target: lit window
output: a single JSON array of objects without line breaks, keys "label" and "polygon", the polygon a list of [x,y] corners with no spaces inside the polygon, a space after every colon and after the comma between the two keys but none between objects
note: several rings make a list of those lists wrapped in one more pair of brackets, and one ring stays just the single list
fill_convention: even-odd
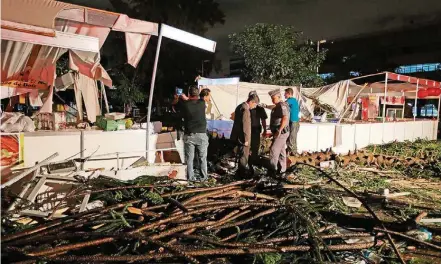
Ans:
[{"label": "lit window", "polygon": [[403,74],[407,74],[421,72],[431,72],[441,70],[441,63],[430,63],[426,64],[422,64],[408,65],[398,67],[395,71],[397,73]]},{"label": "lit window", "polygon": [[322,73],[324,74],[319,74],[319,75],[323,80],[331,78],[334,76],[334,73]]}]

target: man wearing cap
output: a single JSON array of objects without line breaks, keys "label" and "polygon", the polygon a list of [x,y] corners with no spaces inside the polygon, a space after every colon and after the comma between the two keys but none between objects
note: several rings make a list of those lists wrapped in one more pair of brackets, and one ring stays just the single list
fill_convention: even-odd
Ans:
[{"label": "man wearing cap", "polygon": [[286,152],[286,143],[289,136],[289,124],[290,112],[289,107],[286,102],[283,102],[281,98],[281,94],[279,89],[275,89],[277,90],[270,91],[269,94],[271,98],[274,105],[267,108],[271,109],[270,128],[273,135],[272,145],[270,151],[270,173],[273,174],[278,171],[278,166],[280,166],[280,173],[284,173],[286,170],[287,157]]},{"label": "man wearing cap", "polygon": [[[251,91],[249,94],[249,98],[253,95],[257,96],[258,104],[255,108],[250,110],[251,120],[251,149],[250,164],[257,165],[259,155],[260,143],[260,135],[262,132],[262,136],[266,136],[266,120],[268,117],[266,113],[264,108],[260,105],[259,106],[260,100],[256,91]],[[253,174],[254,170],[252,166],[250,166],[251,173]]]},{"label": "man wearing cap", "polygon": [[232,130],[231,134],[230,139],[238,145],[240,153],[238,154],[240,155],[239,162],[238,175],[243,176],[248,172],[247,168],[249,165],[250,148],[251,138],[251,117],[250,110],[256,107],[258,100],[257,94],[252,94],[248,97],[247,101],[239,105],[235,110],[234,116],[235,116]]}]

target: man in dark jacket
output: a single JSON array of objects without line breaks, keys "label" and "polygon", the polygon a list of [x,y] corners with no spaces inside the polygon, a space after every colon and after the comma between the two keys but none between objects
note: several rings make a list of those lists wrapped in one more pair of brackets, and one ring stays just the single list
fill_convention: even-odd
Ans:
[{"label": "man in dark jacket", "polygon": [[247,101],[239,105],[236,109],[234,115],[234,122],[230,139],[238,145],[239,149],[241,149],[239,163],[238,174],[242,174],[246,173],[249,163],[250,150],[251,140],[251,117],[250,110],[256,107],[259,99],[256,94],[253,94],[248,97]]},{"label": "man in dark jacket", "polygon": [[[255,108],[250,110],[251,120],[251,145],[250,149],[251,151],[250,160],[250,164],[254,165],[258,165],[259,157],[259,153],[261,138],[260,136],[262,132],[262,137],[265,137],[267,128],[266,125],[266,121],[268,117],[263,107],[258,104]],[[254,94],[257,95],[256,91],[253,91],[249,93],[249,97]],[[255,172],[251,166],[250,166],[251,173]],[[261,98],[257,97],[259,103]]]}]

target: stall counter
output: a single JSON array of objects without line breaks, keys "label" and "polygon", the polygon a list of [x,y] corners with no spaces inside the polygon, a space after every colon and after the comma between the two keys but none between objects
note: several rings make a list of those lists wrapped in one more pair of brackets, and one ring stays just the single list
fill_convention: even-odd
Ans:
[{"label": "stall counter", "polygon": [[[59,155],[54,161],[60,161],[71,158],[91,158],[85,164],[84,169],[99,168],[123,168],[129,166],[141,156],[145,156],[146,140],[146,130],[133,130],[111,131],[107,132],[98,130],[72,131],[44,131],[24,133],[24,166],[28,167],[58,151]],[[158,148],[155,146],[160,143],[160,148],[166,145],[169,148],[177,148],[182,160],[183,158],[183,143],[176,140],[176,135],[171,135],[174,133],[150,134],[150,141],[151,150],[148,158],[151,163],[155,162],[156,154],[154,150]],[[120,152],[118,165],[116,162],[116,152]],[[99,158],[101,160],[92,161]]]}]

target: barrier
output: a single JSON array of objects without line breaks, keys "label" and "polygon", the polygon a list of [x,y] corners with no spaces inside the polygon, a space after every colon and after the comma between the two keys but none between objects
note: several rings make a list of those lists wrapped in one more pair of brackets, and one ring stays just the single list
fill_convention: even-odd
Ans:
[{"label": "barrier", "polygon": [[[411,141],[418,139],[436,140],[437,136],[437,121],[429,120],[417,120],[419,121],[399,122],[373,123],[347,124],[321,123],[300,123],[300,127],[297,142],[299,152],[307,151],[311,152],[324,150],[331,147],[336,153],[345,153],[366,147],[373,144],[384,144],[396,141],[402,142],[406,140]],[[213,130],[220,134],[223,133],[228,139],[232,127],[233,121],[209,121],[209,129]]]}]

